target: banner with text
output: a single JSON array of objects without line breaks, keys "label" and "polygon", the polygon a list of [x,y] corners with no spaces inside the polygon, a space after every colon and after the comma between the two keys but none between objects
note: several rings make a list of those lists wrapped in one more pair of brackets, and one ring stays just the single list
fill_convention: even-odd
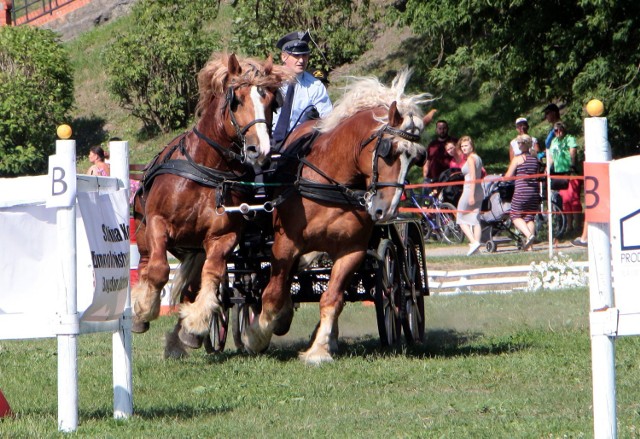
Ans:
[{"label": "banner with text", "polygon": [[[91,261],[94,274],[94,283],[93,298],[90,305],[83,314],[82,320],[99,321],[112,320],[119,317],[124,309],[128,289],[130,261],[128,203],[125,190],[116,192],[102,195],[94,192],[78,194],[78,203],[81,211],[88,244],[88,248],[82,248],[78,242],[78,261]],[[117,212],[127,212],[127,217],[118,216]],[[86,252],[81,256],[80,251]]]}]

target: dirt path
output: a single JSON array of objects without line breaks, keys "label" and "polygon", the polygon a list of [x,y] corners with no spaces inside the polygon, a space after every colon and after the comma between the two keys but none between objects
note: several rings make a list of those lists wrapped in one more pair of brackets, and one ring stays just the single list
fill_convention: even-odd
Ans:
[{"label": "dirt path", "polygon": [[[465,256],[469,248],[467,245],[434,246],[427,244],[426,249],[427,257],[432,256]],[[480,250],[477,257],[488,257],[493,254],[515,253],[522,252],[511,243],[499,243],[495,253],[488,253],[483,245]],[[554,254],[561,252],[566,254],[575,253],[587,253],[587,247],[575,247],[568,241],[558,243],[554,249]],[[548,256],[548,243],[538,243],[533,246],[533,252],[539,254],[541,258]]]}]

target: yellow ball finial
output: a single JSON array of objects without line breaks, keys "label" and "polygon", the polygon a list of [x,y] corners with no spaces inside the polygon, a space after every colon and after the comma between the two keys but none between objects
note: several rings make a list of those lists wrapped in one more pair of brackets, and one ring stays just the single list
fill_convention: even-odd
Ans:
[{"label": "yellow ball finial", "polygon": [[62,124],[57,127],[57,134],[60,139],[68,139],[71,137],[72,133],[72,128],[67,124]]},{"label": "yellow ball finial", "polygon": [[588,102],[586,106],[586,110],[589,115],[589,116],[596,117],[601,116],[604,112],[604,107],[603,102],[597,99],[593,99]]}]

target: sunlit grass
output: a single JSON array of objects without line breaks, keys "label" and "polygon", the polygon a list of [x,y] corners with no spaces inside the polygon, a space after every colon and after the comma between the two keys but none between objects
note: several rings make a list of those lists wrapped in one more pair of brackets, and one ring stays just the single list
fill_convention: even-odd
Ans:
[{"label": "sunlit grass", "polygon": [[[82,437],[381,437],[592,437],[590,350],[588,326],[588,291],[584,289],[551,292],[430,297],[426,301],[427,343],[394,351],[379,349],[373,308],[357,304],[348,304],[341,318],[340,352],[333,364],[309,368],[298,361],[297,354],[305,345],[318,316],[317,304],[304,304],[296,313],[291,334],[275,339],[266,355],[252,357],[227,349],[222,355],[208,356],[201,349],[182,361],[162,360],[163,335],[174,323],[174,317],[163,317],[145,334],[134,336],[134,417],[127,421],[113,421],[110,358],[110,336],[104,334],[80,336],[79,359],[80,389],[80,423],[78,434]],[[56,436],[56,353],[54,340],[0,342],[0,386],[18,417],[1,421],[3,437],[47,437]],[[634,437],[637,423],[640,340],[629,336],[617,342],[618,423],[621,437]]]}]

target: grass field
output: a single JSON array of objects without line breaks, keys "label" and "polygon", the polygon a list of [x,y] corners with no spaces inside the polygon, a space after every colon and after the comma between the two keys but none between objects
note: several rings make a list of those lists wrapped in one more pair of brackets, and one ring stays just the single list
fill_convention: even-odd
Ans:
[{"label": "grass field", "polygon": [[[134,417],[126,421],[113,421],[109,334],[83,335],[79,342],[80,420],[78,437],[326,437],[531,438],[589,437],[593,436],[590,349],[588,330],[588,291],[584,289],[531,293],[472,295],[427,298],[427,343],[394,351],[379,349],[373,307],[349,303],[341,319],[340,354],[333,363],[317,367],[304,366],[297,358],[297,352],[303,349],[318,317],[317,304],[304,304],[297,312],[289,335],[275,339],[267,354],[253,358],[229,348],[221,355],[209,356],[200,349],[183,361],[162,360],[163,335],[174,323],[174,317],[161,318],[146,334],[134,336]],[[56,376],[56,340],[0,342],[0,386],[18,417],[0,421],[2,437],[57,437]],[[631,337],[617,341],[618,430],[621,437],[638,437],[639,417],[640,339]]]}]

